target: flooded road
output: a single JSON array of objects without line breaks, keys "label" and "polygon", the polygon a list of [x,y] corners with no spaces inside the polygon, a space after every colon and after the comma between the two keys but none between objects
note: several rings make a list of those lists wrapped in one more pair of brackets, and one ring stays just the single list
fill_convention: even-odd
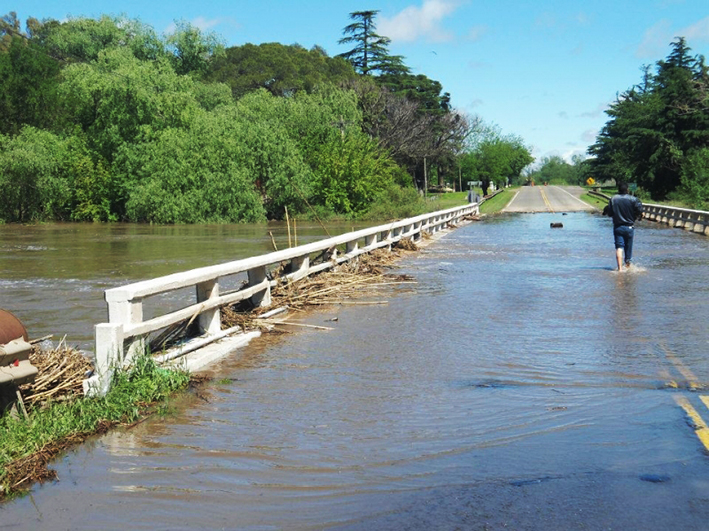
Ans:
[{"label": "flooded road", "polygon": [[[709,516],[709,459],[676,399],[688,400],[706,420],[709,414],[701,399],[708,379],[709,238],[645,222],[637,224],[636,268],[616,274],[610,220],[597,215],[574,213],[501,216],[460,228],[401,264],[400,272],[413,274],[419,283],[382,295],[388,305],[331,308],[307,317],[304,322],[335,327],[329,332],[312,330],[258,340],[212,369],[215,379],[204,396],[186,395],[173,404],[169,412],[123,432],[117,431],[76,449],[55,464],[61,481],[35,488],[29,497],[0,506],[0,529],[518,529],[706,529]],[[563,221],[564,229],[548,228],[555,221]]]}]

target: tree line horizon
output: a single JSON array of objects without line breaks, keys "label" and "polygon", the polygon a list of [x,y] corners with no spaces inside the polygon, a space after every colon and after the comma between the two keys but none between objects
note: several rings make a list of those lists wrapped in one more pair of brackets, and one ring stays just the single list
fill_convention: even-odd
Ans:
[{"label": "tree line horizon", "polygon": [[[27,19],[24,31],[14,12],[0,18],[0,150],[0,222],[67,221],[124,221],[157,223],[258,222],[290,216],[380,220],[417,215],[427,208],[420,194],[431,186],[465,189],[467,181],[520,184],[530,179],[581,184],[592,172],[607,175],[619,168],[616,144],[596,153],[593,161],[574,159],[571,165],[557,157],[543,158],[541,168],[522,174],[535,159],[521,138],[452,108],[449,95],[439,82],[411,72],[403,57],[389,54],[389,38],[376,34],[376,11],[354,11],[339,43],[353,48],[333,58],[321,47],[265,43],[226,47],[220,36],[177,21],[174,32],[160,37],[149,25],[127,17],[71,18],[66,21]],[[687,164],[700,169],[703,155],[692,154]],[[631,170],[622,176],[633,183]]]}]

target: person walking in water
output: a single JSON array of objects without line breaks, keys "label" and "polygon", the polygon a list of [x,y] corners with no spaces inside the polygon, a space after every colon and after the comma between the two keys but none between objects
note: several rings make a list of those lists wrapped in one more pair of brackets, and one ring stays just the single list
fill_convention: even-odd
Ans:
[{"label": "person walking in water", "polygon": [[643,206],[639,199],[629,194],[627,183],[621,182],[618,185],[618,193],[610,199],[608,206],[604,209],[604,213],[613,218],[613,230],[616,252],[616,258],[618,271],[622,271],[624,262],[626,267],[631,266],[634,234],[634,222],[642,217],[643,213]]}]

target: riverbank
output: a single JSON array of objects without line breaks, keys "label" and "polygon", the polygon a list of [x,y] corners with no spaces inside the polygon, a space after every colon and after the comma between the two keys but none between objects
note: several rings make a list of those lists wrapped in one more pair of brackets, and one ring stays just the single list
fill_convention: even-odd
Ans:
[{"label": "riverbank", "polygon": [[123,425],[129,426],[152,414],[160,411],[177,391],[187,388],[191,377],[182,370],[159,368],[149,356],[142,356],[137,358],[132,368],[128,372],[116,371],[111,391],[104,397],[76,397],[61,401],[51,401],[41,405],[27,407],[27,417],[6,413],[0,417],[0,500],[20,494],[28,489],[32,484],[57,478],[56,473],[48,468],[49,463],[61,453],[95,435],[104,433],[114,426]]}]

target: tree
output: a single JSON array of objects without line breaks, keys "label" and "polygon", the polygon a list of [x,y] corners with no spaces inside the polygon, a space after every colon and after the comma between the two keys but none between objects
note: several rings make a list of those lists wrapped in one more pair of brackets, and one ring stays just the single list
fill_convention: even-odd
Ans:
[{"label": "tree", "polygon": [[667,59],[657,63],[654,74],[645,68],[642,83],[622,93],[610,107],[607,112],[609,119],[589,151],[594,157],[590,163],[594,176],[601,179],[609,178],[637,183],[642,189],[656,199],[663,199],[676,190],[688,175],[683,169],[689,155],[709,143],[709,101],[706,96],[709,79],[703,57],[691,57],[684,38],[679,37],[672,44],[672,50]]},{"label": "tree", "polygon": [[71,195],[68,182],[62,178],[60,160],[64,146],[62,140],[54,134],[27,126],[15,137],[0,136],[0,187],[3,191],[3,197],[0,203],[0,220],[8,222],[25,222],[49,219],[66,219]]},{"label": "tree", "polygon": [[204,33],[197,27],[187,22],[181,21],[176,23],[176,28],[174,32],[167,36],[166,42],[168,49],[171,53],[170,57],[175,70],[179,75],[192,74],[199,77],[207,72],[210,63],[213,59],[224,55],[224,47],[221,38],[212,32]]},{"label": "tree", "polygon": [[299,46],[287,46],[277,43],[265,43],[260,45],[246,44],[242,46],[227,48],[224,57],[215,58],[210,67],[207,79],[228,84],[231,88],[233,96],[237,99],[250,92],[263,88],[277,96],[291,96],[301,91],[312,93],[326,84],[338,85],[355,77],[355,72],[351,65],[341,57],[329,58],[322,49],[316,48],[308,51]]},{"label": "tree", "polygon": [[580,184],[578,181],[578,176],[574,166],[565,161],[562,157],[556,155],[543,158],[539,168],[528,175],[530,179],[538,183],[569,184]]},{"label": "tree", "polygon": [[354,48],[339,55],[351,63],[359,74],[367,75],[373,72],[378,72],[382,74],[394,74],[409,73],[409,68],[404,65],[402,56],[392,55],[388,52],[388,47],[391,42],[389,38],[377,34],[374,19],[379,12],[377,9],[368,11],[359,11],[350,13],[350,18],[355,21],[343,29],[344,37],[339,40],[339,44],[354,44]]},{"label": "tree", "polygon": [[450,99],[450,94],[446,92],[442,92],[442,86],[440,82],[430,79],[423,74],[415,75],[404,73],[395,74],[387,73],[377,77],[377,82],[392,92],[417,104],[419,111],[436,114],[443,114],[451,110]]},{"label": "tree", "polygon": [[475,137],[468,146],[460,161],[461,171],[466,174],[468,180],[481,180],[484,194],[491,183],[495,183],[498,188],[506,185],[508,181],[513,182],[519,179],[522,170],[534,161],[529,149],[520,137],[513,135],[502,136],[498,128],[479,124],[475,131]]},{"label": "tree", "polygon": [[58,103],[57,94],[60,66],[56,60],[48,56],[45,50],[34,42],[22,36],[14,35],[10,38],[7,50],[0,53],[0,77],[3,81],[0,93],[0,133],[17,134],[25,124],[41,128],[51,128],[59,119],[61,107]]},{"label": "tree", "polygon": [[34,27],[33,32],[47,49],[49,54],[58,59],[68,62],[89,62],[97,60],[100,53],[106,50],[116,48],[126,49],[138,59],[148,61],[156,60],[166,56],[165,45],[151,27],[137,20],[104,15],[97,19],[82,17],[71,18],[65,22],[47,21]]}]

